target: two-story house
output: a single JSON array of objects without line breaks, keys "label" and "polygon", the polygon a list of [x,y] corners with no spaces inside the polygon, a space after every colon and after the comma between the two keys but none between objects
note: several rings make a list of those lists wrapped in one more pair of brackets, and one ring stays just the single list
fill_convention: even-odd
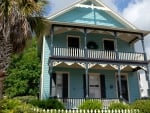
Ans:
[{"label": "two-story house", "polygon": [[[68,7],[49,17],[48,18],[51,23],[50,35],[44,37],[43,40],[42,63],[42,69],[40,91],[40,98],[44,99],[52,97],[57,97],[63,100],[64,103],[80,103],[83,99],[88,98],[104,99],[108,100],[115,99],[122,99],[129,102],[133,102],[135,100],[140,98],[139,81],[137,71],[141,69],[145,70],[147,76],[149,75],[148,64],[145,51],[144,42],[144,38],[149,32],[142,30],[138,29],[109,8],[100,0],[81,0]],[[143,49],[144,50],[140,53],[135,52],[134,45],[137,41],[141,41]]]}]

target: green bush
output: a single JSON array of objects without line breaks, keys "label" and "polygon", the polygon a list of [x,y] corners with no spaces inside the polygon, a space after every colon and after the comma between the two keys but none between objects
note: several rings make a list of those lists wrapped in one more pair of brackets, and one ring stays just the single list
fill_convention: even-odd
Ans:
[{"label": "green bush", "polygon": [[21,102],[28,103],[33,100],[37,99],[37,97],[33,96],[17,96],[19,97],[15,97],[13,98],[21,101]]},{"label": "green bush", "polygon": [[150,113],[150,100],[139,100],[135,101],[135,102],[131,104],[131,108],[135,109],[139,109],[140,111],[140,113]]},{"label": "green bush", "polygon": [[94,109],[102,109],[102,103],[100,101],[96,100],[86,100],[86,101],[82,103],[79,107],[79,109],[91,109],[89,110]]},{"label": "green bush", "polygon": [[117,109],[129,109],[129,105],[128,104],[118,103],[114,103],[110,104],[110,105],[108,109],[112,110]]},{"label": "green bush", "polygon": [[65,109],[64,105],[59,101],[56,99],[51,99],[43,100],[39,100],[35,99],[35,100],[30,101],[30,105],[31,104],[34,106],[44,109]]},{"label": "green bush", "polygon": [[15,107],[20,105],[21,103],[21,101],[13,99],[2,99],[0,102],[0,113],[6,113],[3,111],[6,111],[13,110]]},{"label": "green bush", "polygon": [[27,104],[22,104],[18,106],[13,109],[13,113],[37,113],[37,112],[33,110],[31,105]]}]

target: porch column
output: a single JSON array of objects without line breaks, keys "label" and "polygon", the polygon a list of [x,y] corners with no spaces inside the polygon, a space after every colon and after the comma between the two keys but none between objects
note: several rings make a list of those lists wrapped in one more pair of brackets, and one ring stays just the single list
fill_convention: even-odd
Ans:
[{"label": "porch column", "polygon": [[124,99],[123,98],[122,96],[122,92],[121,79],[121,74],[120,65],[118,65],[118,81],[119,89],[118,89],[120,93],[119,92],[119,96],[118,94],[120,100]]},{"label": "porch column", "polygon": [[[145,71],[146,76],[148,84],[148,95],[150,98],[150,73],[149,68],[147,63],[147,67],[146,65],[147,69],[147,71]],[[142,33],[141,37],[141,41],[144,55],[144,61],[148,62],[145,48],[144,37]]]},{"label": "porch column", "polygon": [[52,83],[53,71],[53,63],[54,62],[50,61],[49,68],[50,81],[50,98],[52,95]]},{"label": "porch column", "polygon": [[115,47],[116,57],[117,61],[119,59],[118,48],[118,41],[117,32],[114,32],[115,40]]},{"label": "porch column", "polygon": [[50,47],[50,56],[53,56],[53,52],[54,48],[53,47],[53,43],[54,31],[54,25],[51,26],[51,31],[50,32],[51,36],[49,37],[51,37],[50,42],[51,40]]},{"label": "porch column", "polygon": [[147,58],[145,49],[144,38],[143,34],[142,33],[141,37],[142,49],[143,49],[144,57],[144,61],[147,61]]},{"label": "porch column", "polygon": [[[90,97],[89,96],[89,86],[88,82],[89,84],[88,70],[88,62],[86,62],[85,65],[85,77],[86,87],[86,91],[85,95],[86,93],[86,98]],[[87,44],[87,30],[88,29],[84,28],[84,54],[86,59],[88,57]]]}]

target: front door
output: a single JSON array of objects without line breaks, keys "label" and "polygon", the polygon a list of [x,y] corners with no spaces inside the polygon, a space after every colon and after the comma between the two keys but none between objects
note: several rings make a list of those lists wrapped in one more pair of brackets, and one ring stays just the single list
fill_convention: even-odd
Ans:
[{"label": "front door", "polygon": [[[129,101],[128,94],[128,87],[127,76],[125,75],[121,75],[121,88],[123,100],[124,98],[125,100]],[[118,93],[118,97],[120,95],[119,86],[118,76],[117,75],[117,79]]]},{"label": "front door", "polygon": [[54,73],[52,84],[52,96],[62,97],[66,98],[64,97],[68,97],[68,73],[56,73],[55,75]]},{"label": "front door", "polygon": [[89,97],[92,98],[101,98],[101,94],[100,85],[100,75],[97,73],[92,73],[90,74],[89,75]]}]

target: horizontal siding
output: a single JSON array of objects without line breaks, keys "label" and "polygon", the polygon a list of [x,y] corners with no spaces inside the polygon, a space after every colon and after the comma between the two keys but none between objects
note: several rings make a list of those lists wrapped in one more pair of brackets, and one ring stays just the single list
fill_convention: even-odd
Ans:
[{"label": "horizontal siding", "polygon": [[49,61],[50,49],[49,45],[50,41],[50,38],[47,37],[45,41],[46,41],[45,44],[44,46],[43,44],[44,52],[44,56],[43,54],[44,58],[43,73],[42,77],[43,75],[43,84],[42,82],[43,86],[43,89],[41,89],[42,91],[42,97],[40,98],[44,99],[48,98],[50,94],[50,77],[48,71],[49,73],[49,66],[48,65]]},{"label": "horizontal siding", "polygon": [[135,101],[135,100],[140,98],[139,84],[138,76],[136,72],[130,72],[128,77],[129,85],[130,101],[131,102]]},{"label": "horizontal siding", "polygon": [[[59,47],[67,47],[67,37],[68,35],[75,36],[79,36],[80,38],[80,48],[84,48],[84,33],[78,32],[66,32],[64,33],[59,34],[55,35],[54,36],[54,46]],[[98,46],[98,50],[102,50],[104,49],[103,46],[104,48],[103,41],[105,39],[109,39],[113,40],[115,39],[114,37],[110,35],[106,35],[97,33],[88,33],[87,36],[87,43],[91,41],[94,41]],[[118,41],[118,51],[129,52],[134,52],[134,48],[133,46],[135,45],[130,45],[126,42],[120,39]]]}]

